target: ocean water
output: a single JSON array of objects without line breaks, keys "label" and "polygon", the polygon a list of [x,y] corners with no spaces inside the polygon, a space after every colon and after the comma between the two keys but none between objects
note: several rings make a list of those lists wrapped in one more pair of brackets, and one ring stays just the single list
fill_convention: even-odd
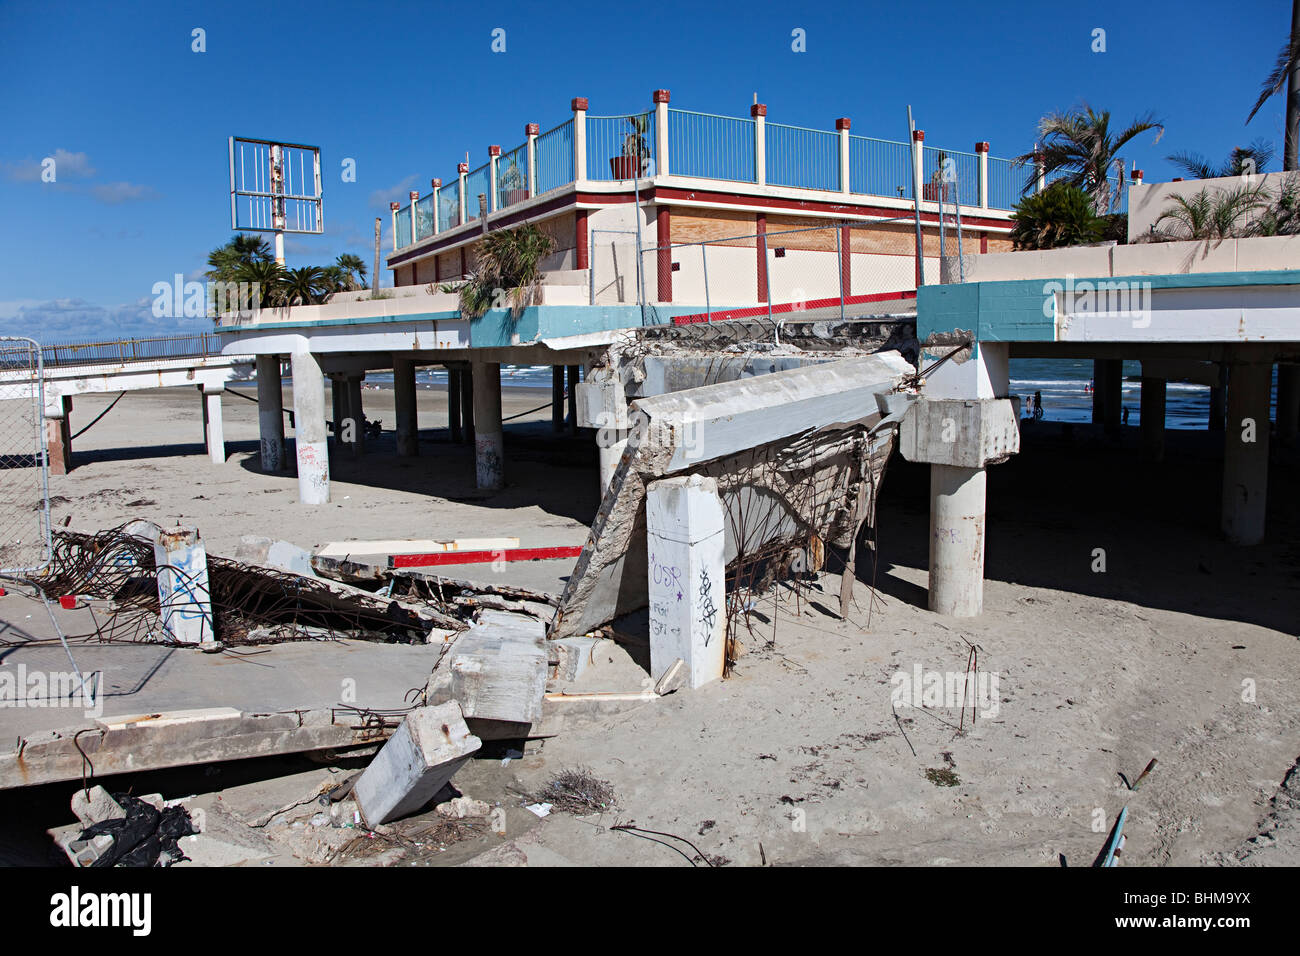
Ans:
[{"label": "ocean water", "polygon": [[[1088,360],[1013,359],[1010,364],[1010,393],[1021,396],[1023,411],[1025,398],[1040,391],[1045,421],[1088,423],[1092,416],[1092,362]],[[1210,389],[1206,386],[1169,381],[1166,390],[1166,428],[1205,429],[1208,421]],[[551,365],[506,365],[501,366],[502,385],[549,390],[551,384]],[[1140,362],[1128,361],[1124,363],[1122,389],[1123,407],[1129,412],[1128,424],[1137,425],[1140,421]],[[445,387],[448,379],[447,369],[439,367],[417,369],[417,388]],[[384,372],[370,372],[366,378],[367,383],[391,388],[392,374]]]},{"label": "ocean water", "polygon": [[[1093,365],[1091,360],[1012,359],[1010,363],[1010,394],[1022,396],[1021,409],[1024,414],[1024,399],[1040,390],[1044,421],[1092,422],[1092,394],[1089,389],[1092,383]],[[1170,381],[1166,388],[1166,428],[1205,429],[1208,423],[1210,390],[1208,386]],[[1123,367],[1122,402],[1128,413],[1128,425],[1137,425],[1140,421],[1140,361],[1125,361]],[[1274,394],[1271,400],[1275,404],[1276,376],[1274,372]]]}]

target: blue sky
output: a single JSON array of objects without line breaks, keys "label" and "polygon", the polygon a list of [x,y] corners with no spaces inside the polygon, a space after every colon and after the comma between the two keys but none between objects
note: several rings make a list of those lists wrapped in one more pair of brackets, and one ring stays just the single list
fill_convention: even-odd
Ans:
[{"label": "blue sky", "polygon": [[[288,265],[324,264],[346,250],[371,260],[374,216],[384,217],[384,251],[390,248],[387,201],[453,172],[467,150],[473,168],[486,159],[488,145],[518,146],[526,121],[548,128],[567,117],[570,98],[585,94],[597,115],[647,108],[652,88],[668,87],[675,107],[744,116],[756,90],[772,121],[832,130],[835,117],[851,116],[855,134],[904,140],[909,101],[930,145],[965,150],[986,139],[994,156],[1012,156],[1031,147],[1038,116],[1087,100],[1124,122],[1150,108],[1167,124],[1159,144],[1148,133],[1126,152],[1154,182],[1179,174],[1162,157],[1188,148],[1220,161],[1232,147],[1265,137],[1281,151],[1283,100],[1276,97],[1247,128],[1244,119],[1290,25],[1287,0],[1124,4],[778,2],[540,3],[22,3],[0,0],[0,99],[6,111],[0,155],[0,332],[53,341],[207,328],[205,319],[154,319],[153,283],[201,274],[206,253],[230,237],[226,138],[232,134],[317,144],[323,151],[326,235],[289,237]],[[40,162],[56,158],[58,181],[41,183]],[[506,29],[506,52],[491,52],[492,30]],[[341,182],[343,159],[356,160],[356,183]],[[1106,30],[1106,53],[1092,53],[1092,30]],[[793,29],[806,30],[806,53],[791,51]],[[192,52],[193,29],[205,30],[206,52]]]}]

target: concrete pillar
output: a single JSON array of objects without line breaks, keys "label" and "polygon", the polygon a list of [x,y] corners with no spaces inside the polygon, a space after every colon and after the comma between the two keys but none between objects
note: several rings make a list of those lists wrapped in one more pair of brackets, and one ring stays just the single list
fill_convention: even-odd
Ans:
[{"label": "concrete pillar", "polygon": [[751,115],[754,125],[755,182],[758,186],[766,184],[765,127],[768,105],[760,103],[751,104]]},{"label": "concrete pillar", "polygon": [[1211,387],[1209,399],[1208,430],[1212,432],[1224,432],[1226,413],[1226,388],[1221,385],[1216,387]]},{"label": "concrete pillar", "polygon": [[413,457],[419,454],[417,395],[416,390],[415,363],[411,359],[394,359],[394,385],[396,448],[398,456]]},{"label": "concrete pillar", "polygon": [[347,415],[346,380],[340,374],[330,374],[329,379],[330,384],[332,417],[333,426],[332,433],[336,452],[343,450],[343,422]]},{"label": "concrete pillar", "polygon": [[914,197],[920,202],[924,194],[924,185],[926,181],[924,175],[924,130],[913,130],[912,154],[913,172],[913,182],[921,184],[918,188],[922,189],[922,196]]},{"label": "concrete pillar", "polygon": [[587,167],[586,127],[585,122],[589,103],[587,97],[574,97],[571,102],[571,108],[573,112],[574,177],[576,181],[581,182],[587,178]]},{"label": "concrete pillar", "polygon": [[402,247],[398,234],[398,213],[400,209],[400,204],[394,201],[390,203],[390,210],[392,227],[391,231],[393,243],[393,252]]},{"label": "concrete pillar", "polygon": [[205,443],[210,460],[215,464],[225,464],[225,451],[221,399],[224,386],[218,383],[214,385],[200,385],[203,402],[203,416]]},{"label": "concrete pillar", "polygon": [[1229,371],[1222,498],[1222,528],[1231,544],[1252,545],[1264,540],[1270,422],[1271,364],[1233,363]]},{"label": "concrete pillar", "polygon": [[419,198],[419,191],[413,190],[408,192],[408,196],[410,203],[410,236],[409,238],[410,244],[414,245],[418,238],[418,217],[416,208]]},{"label": "concrete pillar", "polygon": [[982,141],[975,144],[978,161],[978,205],[986,210],[989,206],[989,188],[988,165],[990,143]]},{"label": "concrete pillar", "polygon": [[934,464],[931,468],[931,510],[929,563],[928,606],[931,611],[956,617],[969,617],[981,614],[985,545],[986,469]]},{"label": "concrete pillar", "polygon": [[264,473],[273,474],[281,471],[284,467],[284,426],[281,367],[279,355],[257,355],[256,369],[259,428],[261,455],[261,466]]},{"label": "concrete pillar", "polygon": [[845,195],[851,192],[851,180],[850,171],[851,163],[850,134],[851,122],[849,118],[843,117],[836,120],[836,126],[839,136],[839,191]]},{"label": "concrete pillar", "polygon": [[1103,424],[1109,434],[1114,432],[1120,427],[1122,408],[1123,360],[1113,359],[1099,359],[1094,361],[1093,424]]},{"label": "concrete pillar", "polygon": [[47,398],[47,404],[43,411],[46,454],[50,475],[66,475],[71,469],[71,444],[70,413],[72,409],[72,399],[68,395],[57,398]]},{"label": "concrete pillar", "polygon": [[527,187],[529,199],[538,195],[537,165],[536,160],[537,156],[536,145],[540,130],[539,124],[533,123],[527,123],[525,129],[527,148]]},{"label": "concrete pillar", "polygon": [[486,490],[499,490],[504,484],[503,451],[503,440],[501,414],[500,364],[476,361],[473,365],[473,405],[475,428],[476,483],[478,488]]},{"label": "concrete pillar", "polygon": [[326,504],[329,500],[329,466],[324,395],[324,378],[319,356],[308,351],[293,352],[291,360],[295,431],[295,446],[300,502],[309,505]]},{"label": "concrete pillar", "polygon": [[351,441],[345,441],[344,447],[352,457],[357,458],[363,453],[365,440],[365,420],[361,386],[365,374],[350,374],[346,376],[344,427],[343,434],[345,440],[350,437]]},{"label": "concrete pillar", "polygon": [[215,639],[205,547],[196,528],[176,527],[156,532],[153,545],[162,624],[175,641],[186,644],[197,644]]},{"label": "concrete pillar", "polygon": [[447,389],[448,403],[448,420],[449,440],[457,445],[463,441],[462,422],[460,369],[448,368],[448,385]]},{"label": "concrete pillar", "polygon": [[1165,379],[1143,376],[1141,380],[1141,393],[1140,424],[1144,447],[1147,455],[1153,461],[1164,460],[1166,413],[1166,398],[1167,384]]},{"label": "concrete pillar", "polygon": [[[458,163],[458,170],[458,225],[462,225],[469,221],[466,207],[467,175],[469,171],[468,163]],[[464,273],[462,257],[462,275]]]},{"label": "concrete pillar", "polygon": [[473,393],[473,384],[474,374],[472,365],[463,367],[459,370],[458,375],[460,383],[460,405],[465,443],[473,446],[475,439],[475,423]]},{"label": "concrete pillar", "polygon": [[652,99],[655,106],[656,123],[655,128],[655,150],[656,154],[654,175],[668,176],[670,172],[669,104],[670,100],[670,91],[663,89],[658,89],[652,92]]},{"label": "concrete pillar", "polygon": [[1277,369],[1277,428],[1279,441],[1285,445],[1295,445],[1300,437],[1300,365],[1292,364],[1278,364]]},{"label": "concrete pillar", "polygon": [[[431,204],[433,212],[432,219],[433,219],[432,226],[433,234],[438,235],[440,231],[440,193],[442,182],[440,178],[433,178],[431,181],[432,195]],[[435,261],[435,279],[436,277],[436,259]]]},{"label": "concrete pillar", "polygon": [[557,433],[563,432],[565,427],[564,386],[565,368],[560,365],[552,365],[552,423],[553,431]]},{"label": "concrete pillar", "polygon": [[576,398],[579,381],[579,366],[570,364],[567,368],[567,382],[568,406],[566,416],[566,427],[571,431],[577,430],[577,409]]},{"label": "concrete pillar", "polygon": [[658,480],[646,486],[646,504],[651,677],[657,679],[679,658],[685,663],[688,684],[692,689],[722,677],[725,662],[726,625],[724,512],[714,479],[695,475]]}]

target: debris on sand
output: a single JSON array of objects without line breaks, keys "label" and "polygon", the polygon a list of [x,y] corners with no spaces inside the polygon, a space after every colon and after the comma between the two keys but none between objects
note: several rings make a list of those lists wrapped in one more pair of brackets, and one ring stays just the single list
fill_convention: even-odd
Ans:
[{"label": "debris on sand", "polygon": [[589,768],[580,767],[557,772],[541,790],[531,796],[531,800],[540,803],[549,803],[557,811],[580,815],[607,811],[617,806],[617,798],[613,788],[609,782],[596,777]]},{"label": "debris on sand", "polygon": [[924,772],[927,779],[936,786],[943,787],[955,787],[960,785],[961,781],[957,774],[952,770],[948,768],[929,768]]}]

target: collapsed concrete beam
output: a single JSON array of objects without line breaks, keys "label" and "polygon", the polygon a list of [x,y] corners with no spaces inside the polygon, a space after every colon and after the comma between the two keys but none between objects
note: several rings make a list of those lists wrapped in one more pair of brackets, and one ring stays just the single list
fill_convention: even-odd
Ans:
[{"label": "collapsed concrete beam", "polygon": [[372,828],[417,811],[431,800],[473,753],[481,748],[481,740],[469,731],[458,703],[452,701],[439,705],[416,708],[407,714],[401,725],[368,766],[356,783],[353,792],[365,822]]},{"label": "collapsed concrete beam", "polygon": [[[584,634],[622,614],[647,606],[647,552],[640,544],[646,532],[645,487],[648,481],[688,471],[699,471],[724,480],[753,465],[752,450],[820,432],[833,439],[837,432],[854,427],[876,425],[901,397],[893,390],[916,369],[896,353],[885,353],[722,383],[638,400],[632,407],[637,424],[594,521],[592,531],[568,581],[550,638]],[[793,503],[770,494],[771,506],[790,511]],[[810,449],[810,464],[823,460],[829,449]],[[765,477],[778,485],[788,478],[769,468]],[[779,522],[782,529],[798,522]]]},{"label": "collapsed concrete beam", "polygon": [[93,764],[96,777],[181,766],[190,766],[278,754],[359,747],[386,739],[396,727],[396,722],[362,723],[352,711],[315,710],[276,714],[249,714],[230,708],[207,708],[92,720],[76,726],[19,738],[12,753],[0,753],[0,790],[82,778],[88,758]]}]

